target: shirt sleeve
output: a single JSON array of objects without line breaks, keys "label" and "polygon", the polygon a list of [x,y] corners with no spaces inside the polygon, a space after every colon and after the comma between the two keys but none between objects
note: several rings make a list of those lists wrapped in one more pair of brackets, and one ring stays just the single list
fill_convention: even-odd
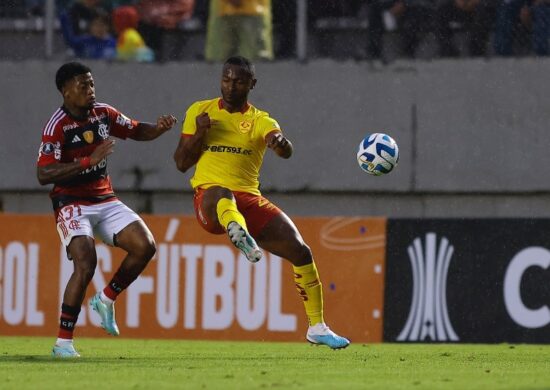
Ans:
[{"label": "shirt sleeve", "polygon": [[41,143],[39,148],[37,165],[40,167],[60,162],[62,157],[62,145],[64,142],[64,134],[61,125],[55,125],[54,127],[46,126],[43,131]]},{"label": "shirt sleeve", "polygon": [[191,135],[195,134],[196,130],[196,118],[199,113],[199,104],[200,103],[196,102],[189,107],[186,113],[184,121],[182,127],[182,135]]},{"label": "shirt sleeve", "polygon": [[139,124],[138,121],[127,117],[116,109],[110,106],[107,107],[110,123],[110,135],[114,136],[121,139],[132,138],[136,132],[136,128]]},{"label": "shirt sleeve", "polygon": [[280,131],[282,131],[281,130],[280,126],[276,120],[272,118],[267,115],[261,117],[258,124],[259,126],[258,130],[263,138],[264,138],[271,132],[275,130]]}]

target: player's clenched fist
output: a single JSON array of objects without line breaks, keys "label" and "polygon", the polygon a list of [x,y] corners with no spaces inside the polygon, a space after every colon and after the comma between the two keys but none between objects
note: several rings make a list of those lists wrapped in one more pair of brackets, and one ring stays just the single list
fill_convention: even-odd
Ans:
[{"label": "player's clenched fist", "polygon": [[280,157],[285,158],[289,158],[292,153],[292,144],[282,133],[278,132],[273,132],[269,134],[266,140],[268,147],[276,152]]},{"label": "player's clenched fist", "polygon": [[107,139],[98,145],[90,156],[90,165],[93,166],[97,165],[101,161],[107,156],[111,154],[113,151],[115,143],[115,139]]},{"label": "player's clenched fist", "polygon": [[161,115],[157,120],[157,130],[162,131],[167,131],[171,129],[177,121],[177,119],[172,115]]},{"label": "player's clenched fist", "polygon": [[215,122],[214,120],[210,119],[209,115],[205,112],[203,112],[196,117],[196,123],[197,131],[205,131],[211,127]]},{"label": "player's clenched fist", "polygon": [[284,137],[282,133],[275,132],[270,138],[269,141],[268,146],[272,149],[276,149],[274,148],[280,147],[284,148],[288,143],[288,140]]}]

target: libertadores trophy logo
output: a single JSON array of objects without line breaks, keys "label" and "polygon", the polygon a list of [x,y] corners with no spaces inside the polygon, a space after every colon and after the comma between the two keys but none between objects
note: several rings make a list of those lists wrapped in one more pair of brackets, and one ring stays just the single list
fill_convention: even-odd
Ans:
[{"label": "libertadores trophy logo", "polygon": [[426,340],[437,341],[458,341],[459,339],[452,326],[449,318],[446,297],[447,274],[454,248],[446,237],[442,237],[438,243],[436,234],[432,232],[426,234],[424,249],[421,238],[417,237],[407,249],[412,269],[413,279],[413,293],[411,307],[406,324],[397,338],[398,341],[422,341]]}]

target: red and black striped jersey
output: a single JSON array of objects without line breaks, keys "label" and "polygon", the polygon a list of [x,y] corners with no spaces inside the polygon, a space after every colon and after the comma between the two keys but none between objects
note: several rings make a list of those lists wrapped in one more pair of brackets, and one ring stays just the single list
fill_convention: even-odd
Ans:
[{"label": "red and black striped jersey", "polygon": [[[55,163],[68,163],[90,155],[99,144],[111,136],[123,139],[132,137],[139,122],[129,118],[111,106],[101,103],[95,103],[88,117],[84,119],[75,118],[63,107],[57,109],[44,127],[42,134],[42,141],[40,145],[37,166],[45,166]],[[116,199],[107,170],[107,157],[96,165],[84,170],[77,176],[55,184],[50,194],[55,210],[67,204],[75,203],[88,204],[97,203],[108,200]]]}]

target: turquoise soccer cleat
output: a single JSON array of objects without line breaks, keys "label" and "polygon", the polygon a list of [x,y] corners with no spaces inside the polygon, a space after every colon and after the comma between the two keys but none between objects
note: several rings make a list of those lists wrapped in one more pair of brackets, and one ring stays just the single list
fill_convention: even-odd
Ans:
[{"label": "turquoise soccer cleat", "polygon": [[322,323],[317,324],[309,327],[307,333],[306,337],[307,341],[313,344],[318,345],[326,345],[332,349],[342,349],[347,347],[350,343],[350,341],[344,337],[338,335],[333,332],[326,324]]},{"label": "turquoise soccer cleat", "polygon": [[100,291],[90,300],[90,305],[94,311],[96,311],[100,316],[102,321],[101,324],[102,328],[106,330],[110,334],[114,336],[118,336],[120,334],[119,329],[116,323],[114,303],[112,304],[105,303],[101,300],[100,295]]},{"label": "turquoise soccer cleat", "polygon": [[61,358],[76,358],[80,357],[80,355],[75,349],[72,343],[65,343],[61,345],[54,345],[53,349],[52,350],[52,357]]},{"label": "turquoise soccer cleat", "polygon": [[227,228],[227,232],[232,243],[246,256],[247,260],[253,263],[258,262],[262,257],[262,252],[255,241],[238,223],[233,221],[229,223]]}]

